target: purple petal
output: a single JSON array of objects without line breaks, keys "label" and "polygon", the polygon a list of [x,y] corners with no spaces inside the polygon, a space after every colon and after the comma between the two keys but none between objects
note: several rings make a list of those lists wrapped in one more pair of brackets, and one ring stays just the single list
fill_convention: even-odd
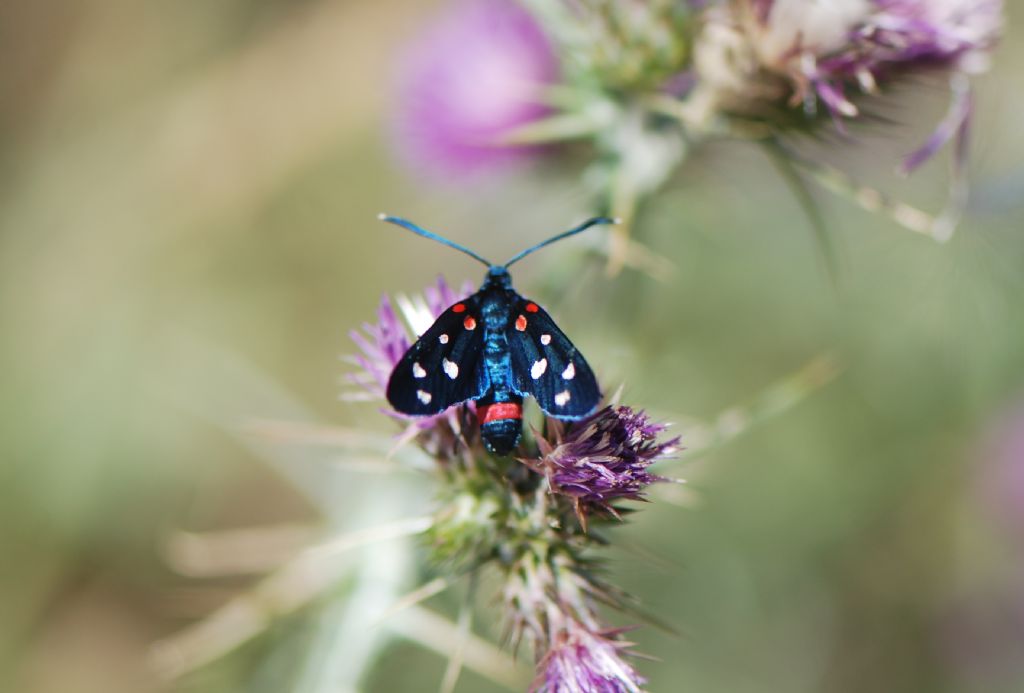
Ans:
[{"label": "purple petal", "polygon": [[538,677],[531,690],[542,693],[638,693],[645,680],[622,658],[623,643],[590,630],[576,621],[569,624],[540,662]]},{"label": "purple petal", "polygon": [[607,407],[578,424],[565,435],[564,439],[539,461],[539,466],[545,467],[552,491],[577,499],[592,509],[609,509],[614,501],[624,499],[641,500],[647,485],[666,479],[648,471],[649,465],[674,453],[679,439],[675,438],[665,442],[658,442],[657,437],[666,430],[664,425],[652,422],[642,411],[634,411],[627,407]]},{"label": "purple petal", "polygon": [[967,142],[971,117],[973,109],[973,98],[971,89],[961,74],[954,78],[953,97],[949,110],[946,115],[923,145],[905,158],[900,168],[900,173],[908,175],[933,156],[956,135],[957,141],[956,164],[962,167],[967,155]]}]

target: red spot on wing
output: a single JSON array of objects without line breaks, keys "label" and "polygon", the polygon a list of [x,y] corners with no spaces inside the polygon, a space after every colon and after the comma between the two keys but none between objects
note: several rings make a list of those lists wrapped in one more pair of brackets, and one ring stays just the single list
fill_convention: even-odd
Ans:
[{"label": "red spot on wing", "polygon": [[487,423],[491,421],[510,419],[522,419],[522,408],[520,404],[508,402],[504,403],[494,403],[478,407],[477,413],[481,424]]},{"label": "red spot on wing", "polygon": [[515,329],[521,332],[525,330],[527,325],[527,318],[523,315],[519,315],[515,322]]},{"label": "red spot on wing", "polygon": [[465,317],[463,325],[466,330],[474,330],[477,324],[476,321],[473,317],[469,315]]},{"label": "red spot on wing", "polygon": [[466,308],[465,304],[461,303],[458,303],[452,306],[452,311],[456,313],[460,313],[465,312]]},{"label": "red spot on wing", "polygon": [[527,304],[526,309],[527,312],[534,313],[538,312],[539,308],[535,303],[531,302]]}]

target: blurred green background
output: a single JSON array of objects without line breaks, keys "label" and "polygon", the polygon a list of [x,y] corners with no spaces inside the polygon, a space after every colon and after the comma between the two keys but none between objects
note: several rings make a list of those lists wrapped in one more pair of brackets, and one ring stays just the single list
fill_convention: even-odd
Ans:
[{"label": "blurred green background", "polygon": [[[0,480],[0,690],[34,693],[295,690],[315,613],[300,612],[243,649],[173,684],[160,679],[146,662],[150,645],[214,609],[253,580],[251,575],[205,579],[178,574],[169,541],[176,533],[279,526],[300,535],[332,509],[334,526],[372,521],[373,507],[394,507],[388,475],[339,472],[323,459],[292,475],[287,455],[272,457],[238,430],[247,419],[309,420],[392,433],[373,405],[338,402],[349,330],[370,319],[382,292],[415,292],[443,271],[451,282],[480,281],[482,268],[458,254],[374,221],[381,210],[404,215],[499,259],[591,212],[573,161],[473,190],[424,184],[396,168],[386,138],[394,51],[436,8],[438,3],[251,0],[184,2],[57,0],[0,5],[0,248],[3,459]],[[955,240],[941,247],[823,192],[817,195],[836,240],[841,268],[835,287],[821,265],[804,215],[763,154],[746,144],[716,144],[701,149],[639,219],[638,238],[678,267],[667,283],[629,272],[610,280],[566,243],[517,266],[516,287],[545,303],[609,383],[625,382],[624,400],[667,420],[716,419],[827,351],[844,367],[836,380],[720,447],[666,466],[663,473],[690,478],[685,504],[658,497],[612,534],[618,545],[642,545],[646,558],[612,547],[609,574],[681,634],[644,627],[634,633],[653,692],[1024,691],[1024,510],[1001,508],[991,490],[994,438],[1024,421],[1024,139],[1020,135],[1022,47],[1015,41],[1012,20],[992,73],[980,80],[973,161],[976,194]],[[817,143],[820,153],[884,190],[935,210],[945,195],[944,168],[936,161],[908,182],[890,176],[895,153],[918,141],[944,109],[942,93],[921,84],[894,107],[900,127],[879,129],[857,146]],[[367,690],[436,690],[445,661],[409,643],[390,645],[367,680]],[[494,685],[467,673],[458,691],[495,690]]]}]

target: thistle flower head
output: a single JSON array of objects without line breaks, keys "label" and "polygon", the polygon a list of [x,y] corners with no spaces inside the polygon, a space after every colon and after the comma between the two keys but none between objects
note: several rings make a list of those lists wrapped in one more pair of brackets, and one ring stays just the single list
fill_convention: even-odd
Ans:
[{"label": "thistle flower head", "polygon": [[645,681],[623,657],[623,650],[630,644],[614,638],[615,632],[595,632],[577,621],[569,620],[557,635],[556,640],[539,665],[539,675],[532,688],[539,693],[638,693]]},{"label": "thistle flower head", "polygon": [[511,618],[513,643],[525,638],[536,652],[538,672],[530,691],[546,693],[581,693],[595,691],[614,693],[639,691],[644,680],[625,659],[631,644],[620,639],[621,630],[603,629],[594,611],[594,600],[615,603],[617,598],[596,577],[592,566],[586,566],[578,551],[566,538],[552,535],[526,549],[510,567],[503,596]]},{"label": "thistle flower head", "polygon": [[511,131],[548,113],[541,99],[542,88],[558,79],[558,64],[549,42],[531,16],[509,0],[461,0],[429,27],[409,46],[400,62],[394,128],[397,153],[415,171],[429,175],[466,179],[506,170],[539,153],[537,148],[505,145],[500,140]]},{"label": "thistle flower head", "polygon": [[612,504],[621,499],[641,500],[647,485],[664,479],[647,471],[652,463],[676,451],[679,437],[659,443],[658,438],[668,427],[654,422],[643,412],[624,406],[608,406],[570,429],[559,442],[542,444],[542,455],[539,460],[527,462],[545,473],[552,491],[573,498],[579,515],[588,510],[614,511]]},{"label": "thistle flower head", "polygon": [[761,114],[773,103],[801,107],[806,115],[816,114],[819,104],[841,125],[841,118],[855,118],[861,110],[854,102],[856,92],[874,93],[882,80],[916,70],[943,67],[959,73],[978,73],[986,69],[1002,23],[1002,0],[836,0],[832,2],[809,2],[805,0],[742,0],[713,8],[707,13],[707,24],[697,51],[698,68],[710,89],[716,91],[716,102],[728,111]]}]

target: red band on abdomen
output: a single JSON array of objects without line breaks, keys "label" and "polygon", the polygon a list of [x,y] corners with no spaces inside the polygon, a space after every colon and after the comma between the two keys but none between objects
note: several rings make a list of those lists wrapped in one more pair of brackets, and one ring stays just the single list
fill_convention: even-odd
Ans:
[{"label": "red band on abdomen", "polygon": [[508,402],[500,402],[482,406],[478,408],[478,414],[481,424],[492,421],[508,419],[522,419],[522,409],[520,404]]}]

